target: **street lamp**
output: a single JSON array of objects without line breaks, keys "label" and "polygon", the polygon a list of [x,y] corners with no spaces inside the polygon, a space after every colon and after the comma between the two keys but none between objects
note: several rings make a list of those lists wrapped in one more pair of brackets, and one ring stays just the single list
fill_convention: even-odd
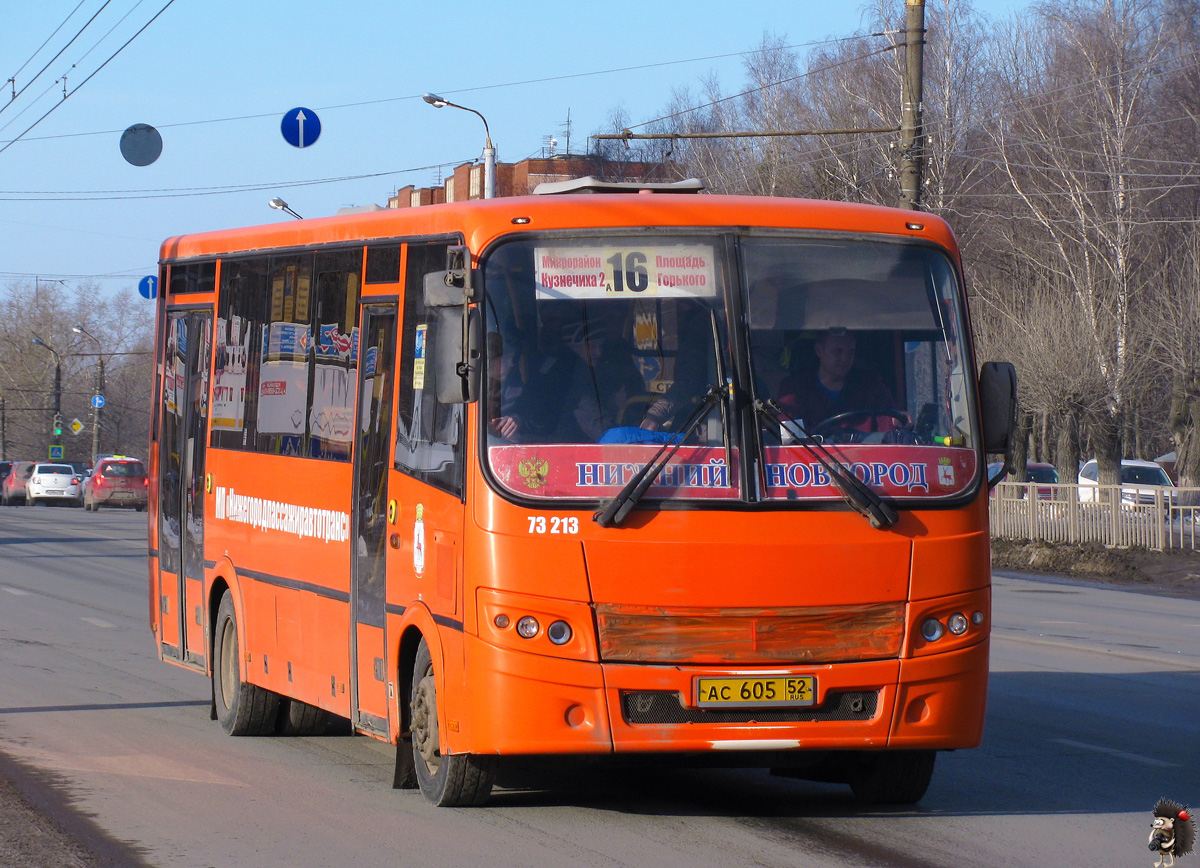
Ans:
[{"label": "street lamp", "polygon": [[492,142],[487,121],[481,113],[474,109],[453,103],[435,94],[427,93],[423,95],[423,100],[436,108],[453,107],[476,114],[484,122],[486,142],[484,152],[484,199],[495,198],[495,149]]},{"label": "street lamp", "polygon": [[267,204],[273,209],[282,211],[297,219],[303,219],[301,216],[289,207],[288,203],[278,197],[274,197]]},{"label": "street lamp", "polygon": [[53,445],[61,448],[62,423],[61,410],[61,357],[58,352],[39,337],[35,336],[32,340],[33,344],[40,346],[51,352],[55,359],[55,377],[53,394],[54,406],[54,415],[53,428],[54,440]]},{"label": "street lamp", "polygon": [[102,425],[103,394],[105,386],[105,369],[102,346],[99,340],[81,325],[77,325],[71,328],[74,333],[86,336],[97,343],[98,355],[95,394],[92,400],[93,412],[92,441],[92,461],[100,452],[100,437]]}]

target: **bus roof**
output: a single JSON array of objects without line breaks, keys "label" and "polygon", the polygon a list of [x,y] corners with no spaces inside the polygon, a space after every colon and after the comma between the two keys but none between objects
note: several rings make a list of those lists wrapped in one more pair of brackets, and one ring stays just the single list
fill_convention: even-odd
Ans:
[{"label": "bus roof", "polygon": [[743,226],[875,233],[921,238],[939,243],[957,256],[959,252],[950,228],[941,218],[928,213],[878,206],[818,200],[743,196],[604,193],[509,197],[331,216],[172,237],[162,243],[159,259],[164,262],[281,248],[294,248],[322,244],[358,243],[423,235],[462,234],[473,251],[479,251],[499,235],[516,232],[560,229],[644,227],[712,227]]}]

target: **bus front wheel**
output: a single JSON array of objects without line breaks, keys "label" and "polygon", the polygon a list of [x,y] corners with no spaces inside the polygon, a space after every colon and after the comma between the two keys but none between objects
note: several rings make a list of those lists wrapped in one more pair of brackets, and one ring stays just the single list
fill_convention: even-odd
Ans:
[{"label": "bus front wheel", "polygon": [[279,710],[279,695],[242,680],[239,669],[240,659],[236,617],[231,593],[226,589],[219,606],[213,640],[212,678],[214,702],[218,720],[226,733],[237,736],[269,735],[274,733]]},{"label": "bus front wheel", "polygon": [[914,804],[923,797],[930,783],[937,753],[931,750],[898,750],[877,752],[856,757],[847,775],[850,786],[857,801],[866,804]]},{"label": "bus front wheel", "polygon": [[439,737],[438,701],[433,664],[427,644],[422,640],[415,657],[410,699],[410,712],[413,759],[419,788],[428,801],[439,807],[464,807],[482,805],[491,793],[497,767],[495,758],[464,754],[447,754],[442,752]]}]

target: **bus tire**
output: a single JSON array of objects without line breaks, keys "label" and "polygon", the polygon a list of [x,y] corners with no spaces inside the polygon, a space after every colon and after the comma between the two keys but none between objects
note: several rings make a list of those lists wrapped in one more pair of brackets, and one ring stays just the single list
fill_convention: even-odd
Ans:
[{"label": "bus tire", "polygon": [[279,702],[279,708],[275,731],[276,735],[297,737],[322,735],[325,731],[328,723],[328,713],[323,709],[298,700],[283,698]]},{"label": "bus tire", "polygon": [[263,688],[244,682],[240,675],[240,660],[236,616],[231,593],[226,589],[219,606],[214,633],[212,675],[214,699],[218,720],[226,733],[236,736],[270,735],[274,733],[279,710],[279,696]]},{"label": "bus tire", "polygon": [[439,807],[469,807],[483,804],[490,795],[496,772],[497,758],[467,754],[443,754],[440,749],[437,696],[434,668],[427,644],[422,639],[416,655],[411,683],[410,712],[413,762],[419,787],[426,800]]},{"label": "bus tire", "polygon": [[924,796],[930,783],[936,759],[936,752],[932,750],[900,750],[876,752],[856,758],[848,774],[848,780],[856,800],[863,804],[890,804],[907,805],[916,803]]}]

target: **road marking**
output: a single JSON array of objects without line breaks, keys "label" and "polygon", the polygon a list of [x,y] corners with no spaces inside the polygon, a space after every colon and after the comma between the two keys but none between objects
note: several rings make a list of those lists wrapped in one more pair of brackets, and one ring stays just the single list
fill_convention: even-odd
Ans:
[{"label": "road marking", "polygon": [[1074,747],[1101,753],[1156,767],[1180,767],[1179,764],[1105,747],[1068,739],[1054,738],[1049,740],[1069,747]]},{"label": "road marking", "polygon": [[8,587],[4,587],[3,590],[11,594],[20,596],[29,595],[30,592],[14,588]]},{"label": "road marking", "polygon": [[113,628],[115,625],[106,621],[96,618],[84,617],[80,619],[97,627],[106,628]]}]

